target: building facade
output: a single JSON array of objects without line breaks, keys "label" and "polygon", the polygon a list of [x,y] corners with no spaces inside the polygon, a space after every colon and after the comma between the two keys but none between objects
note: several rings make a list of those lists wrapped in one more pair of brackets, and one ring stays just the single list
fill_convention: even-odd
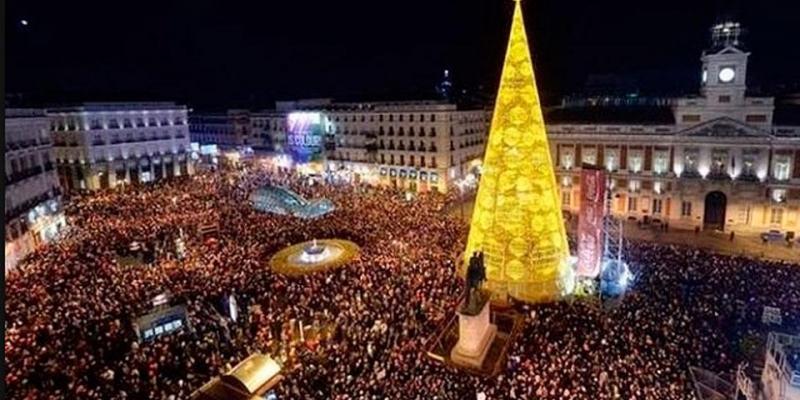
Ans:
[{"label": "building facade", "polygon": [[54,144],[57,169],[60,182],[65,190],[92,190],[104,188],[112,188],[121,183],[143,183],[176,176],[192,174],[194,169],[190,154],[191,150],[186,107],[167,102],[146,102],[142,103],[85,103],[79,106],[49,109],[48,114]]},{"label": "building facade", "polygon": [[252,125],[251,113],[246,110],[231,110],[225,113],[192,114],[189,118],[189,129],[191,140],[201,145],[210,144],[215,144],[223,148],[231,148],[239,146],[262,146],[260,138],[251,135]]},{"label": "building facade", "polygon": [[324,131],[326,135],[326,170],[352,174],[356,179],[375,184],[392,186],[414,192],[434,190],[444,193],[473,172],[473,168],[480,164],[488,134],[490,112],[484,109],[470,110],[459,110],[455,104],[433,101],[406,102],[334,103],[323,111]]},{"label": "building facade", "polygon": [[[461,110],[454,104],[443,101],[372,102],[348,103],[335,102],[330,99],[308,99],[304,100],[276,102],[276,109],[247,113],[235,109],[224,115],[191,117],[192,139],[202,144],[215,143],[225,147],[248,146],[287,156],[297,162],[319,166],[319,172],[326,171],[349,180],[396,187],[411,191],[424,191],[433,190],[445,192],[457,182],[475,178],[475,167],[480,164],[488,131],[490,112],[483,109]],[[246,114],[250,121],[247,135],[234,133],[243,132],[245,123],[231,117],[235,115],[241,119]],[[298,156],[301,152],[305,158],[300,162]],[[209,132],[224,132],[217,135]]]},{"label": "building facade", "polygon": [[664,222],[677,227],[753,232],[769,231],[794,232],[800,229],[800,105],[781,102],[772,97],[753,97],[748,94],[746,80],[748,54],[739,40],[739,24],[723,23],[712,27],[712,46],[702,56],[702,82],[699,95],[670,100],[670,106],[622,107],[559,107],[546,112],[551,149],[562,193],[562,206],[566,211],[577,212],[580,206],[579,172],[583,163],[605,167],[609,172],[613,194],[611,209],[614,214],[633,220]]},{"label": "building facade", "polygon": [[54,164],[53,147],[49,132],[49,121],[44,111],[35,109],[6,109],[5,126],[5,169],[6,173],[5,188],[5,269],[6,273],[12,268],[25,256],[43,244],[55,239],[66,226],[61,200],[61,191]]}]

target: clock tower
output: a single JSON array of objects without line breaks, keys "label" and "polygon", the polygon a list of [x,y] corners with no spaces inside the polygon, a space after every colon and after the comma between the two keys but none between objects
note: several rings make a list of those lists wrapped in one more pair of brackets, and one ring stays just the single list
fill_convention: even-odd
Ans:
[{"label": "clock tower", "polygon": [[748,58],[750,53],[746,51],[741,39],[742,29],[739,23],[729,19],[723,19],[711,28],[711,42],[709,48],[703,52],[701,58],[702,62],[700,96],[690,96],[677,99],[673,109],[679,130],[685,130],[721,118],[728,118],[742,122],[759,129],[769,130],[771,126],[774,107],[774,97],[748,97],[746,80]]},{"label": "clock tower", "polygon": [[730,106],[742,106],[745,102],[747,62],[750,53],[745,51],[740,40],[742,30],[739,23],[727,21],[716,24],[711,28],[711,47],[703,53],[701,58],[702,64],[702,74],[701,93],[707,100],[707,105],[723,107]]}]

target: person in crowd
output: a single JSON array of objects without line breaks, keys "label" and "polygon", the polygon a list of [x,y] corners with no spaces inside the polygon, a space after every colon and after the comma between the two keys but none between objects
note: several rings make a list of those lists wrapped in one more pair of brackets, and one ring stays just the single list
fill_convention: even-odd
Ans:
[{"label": "person in crowd", "polygon": [[[505,369],[498,377],[484,378],[459,372],[428,359],[423,345],[453,313],[465,285],[457,271],[469,226],[447,211],[457,199],[452,195],[424,194],[409,202],[400,190],[350,185],[304,185],[304,179],[290,172],[250,168],[232,173],[224,170],[143,186],[133,186],[70,198],[66,209],[72,228],[64,239],[35,252],[6,277],[6,385],[9,399],[181,399],[257,350],[284,360],[285,377],[276,390],[280,399],[628,399],[679,400],[693,397],[687,367],[696,366],[725,373],[733,370],[741,357],[734,343],[758,323],[762,305],[782,308],[785,323],[800,324],[800,268],[796,265],[717,255],[698,250],[650,243],[627,243],[624,253],[637,278],[621,305],[606,312],[587,301],[520,306],[525,319],[523,332],[510,348]],[[361,246],[360,256],[340,269],[298,277],[275,274],[268,267],[269,256],[288,245],[326,236],[352,240]],[[286,185],[307,198],[330,198],[337,209],[314,221],[257,212],[246,201],[254,188],[269,184]],[[150,299],[166,291],[189,311],[190,327],[140,344],[132,328],[132,320],[150,310]],[[123,265],[118,260],[130,243],[170,243],[182,232],[186,257],[150,256],[151,266]],[[224,321],[215,308],[221,297],[233,293],[242,313],[236,321]],[[290,320],[327,332],[297,344]],[[206,242],[197,232],[198,225],[219,225],[215,243]],[[749,305],[743,313],[735,306],[738,300]]]}]

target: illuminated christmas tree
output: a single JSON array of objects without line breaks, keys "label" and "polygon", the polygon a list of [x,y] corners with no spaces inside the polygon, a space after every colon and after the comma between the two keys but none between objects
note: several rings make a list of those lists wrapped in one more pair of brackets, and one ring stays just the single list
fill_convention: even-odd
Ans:
[{"label": "illuminated christmas tree", "polygon": [[527,302],[542,302],[556,300],[563,292],[571,290],[571,269],[568,265],[568,248],[558,192],[538,94],[520,4],[518,0],[515,5],[512,26],[489,135],[465,256],[465,263],[474,252],[483,251],[484,255],[488,289],[492,291],[495,301],[504,302],[508,296]]}]

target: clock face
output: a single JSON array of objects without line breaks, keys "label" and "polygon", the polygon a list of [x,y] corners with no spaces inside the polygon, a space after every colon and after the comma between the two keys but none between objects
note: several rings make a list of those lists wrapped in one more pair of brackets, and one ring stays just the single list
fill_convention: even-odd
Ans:
[{"label": "clock face", "polygon": [[725,67],[720,70],[718,76],[720,81],[726,83],[733,81],[735,77],[735,72],[733,68],[729,67]]}]

